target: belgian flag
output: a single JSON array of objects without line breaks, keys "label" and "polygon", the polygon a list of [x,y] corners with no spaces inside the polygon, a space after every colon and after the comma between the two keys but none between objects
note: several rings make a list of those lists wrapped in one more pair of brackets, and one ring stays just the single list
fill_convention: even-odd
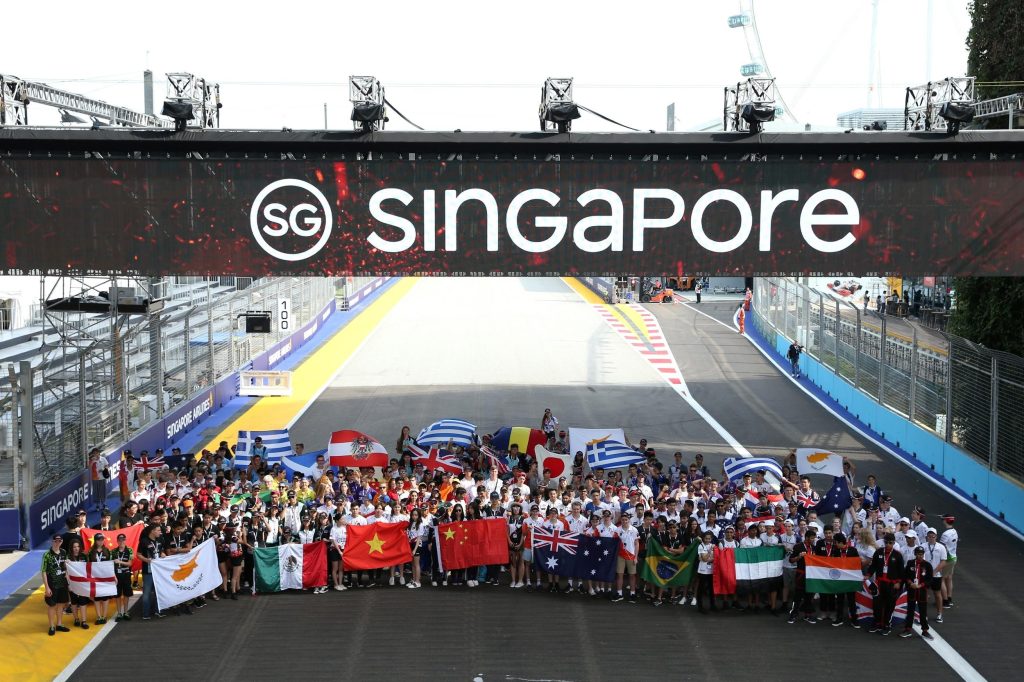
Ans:
[{"label": "belgian flag", "polygon": [[646,549],[646,556],[641,563],[639,570],[640,577],[653,585],[664,588],[687,586],[692,580],[696,566],[699,543],[695,542],[688,547],[682,554],[674,555],[665,550],[654,537],[647,540]]}]

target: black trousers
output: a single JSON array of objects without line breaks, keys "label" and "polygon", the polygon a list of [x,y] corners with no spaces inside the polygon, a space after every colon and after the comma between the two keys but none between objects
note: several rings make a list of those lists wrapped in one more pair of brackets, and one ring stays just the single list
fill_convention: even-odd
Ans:
[{"label": "black trousers", "polygon": [[835,621],[843,622],[847,619],[851,622],[856,622],[857,618],[856,597],[856,593],[852,592],[833,595],[835,614]]},{"label": "black trousers", "polygon": [[873,603],[874,613],[874,622],[876,626],[886,628],[891,627],[891,621],[897,595],[897,585],[889,582],[878,582],[878,594],[874,599]]},{"label": "black trousers", "polygon": [[793,606],[791,611],[794,615],[798,610],[806,614],[812,614],[814,610],[813,601],[813,593],[808,593],[806,589],[806,578],[804,573],[797,572],[795,579],[795,590]]},{"label": "black trousers", "polygon": [[927,632],[929,629],[927,613],[928,607],[928,592],[927,588],[920,588],[918,589],[908,588],[907,618],[904,628],[911,631],[913,625],[915,613],[915,607],[919,611],[921,627],[923,632]]},{"label": "black trousers", "polygon": [[697,574],[696,599],[698,609],[703,609],[703,600],[704,596],[708,597],[711,608],[715,608],[715,599],[713,587],[713,574]]}]

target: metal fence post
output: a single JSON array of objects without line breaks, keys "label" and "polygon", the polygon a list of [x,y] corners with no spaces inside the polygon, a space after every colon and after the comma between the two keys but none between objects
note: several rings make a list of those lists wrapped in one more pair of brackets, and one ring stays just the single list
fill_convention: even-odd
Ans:
[{"label": "metal fence post", "polygon": [[947,339],[948,348],[947,357],[946,407],[946,425],[944,437],[947,442],[952,442],[953,426],[953,395],[954,373],[954,344],[953,339],[950,335]]},{"label": "metal fence post", "polygon": [[84,350],[79,358],[79,370],[78,374],[79,380],[79,408],[80,412],[79,419],[79,442],[78,446],[83,457],[88,450],[88,429],[89,425],[88,412],[88,406],[86,390],[86,362],[88,350]]},{"label": "metal fence post", "polygon": [[862,326],[862,318],[860,309],[855,309],[857,317],[855,346],[854,351],[854,386],[860,388],[860,375],[859,371],[860,363],[861,346]]},{"label": "metal fence post", "polygon": [[[17,384],[20,390],[20,409],[21,413],[20,428],[14,435],[20,437],[19,455],[23,464],[23,487],[21,499],[25,509],[29,508],[35,497],[35,465],[36,467],[34,428],[34,396],[33,373],[30,361],[20,361],[19,366],[19,376]],[[17,408],[11,411],[16,415]]]},{"label": "metal fence post", "polygon": [[208,363],[209,377],[207,383],[212,386],[216,380],[215,350],[216,348],[213,338],[213,333],[212,294],[210,290],[210,283],[207,279],[207,296],[206,298],[207,304],[206,308],[207,324]]},{"label": "metal fence post", "polygon": [[884,389],[886,360],[887,332],[886,315],[883,315],[880,336],[879,361],[878,395],[877,397],[879,404],[884,404]]},{"label": "metal fence post", "polygon": [[913,326],[913,339],[911,353],[910,377],[909,414],[909,418],[912,423],[915,421],[916,409],[916,400],[918,373],[917,374],[918,358],[918,339],[916,326]]},{"label": "metal fence post", "polygon": [[840,366],[839,340],[841,325],[839,300],[833,300],[835,310],[834,323],[834,351],[835,363],[834,370],[838,375]]},{"label": "metal fence post", "polygon": [[999,400],[999,386],[998,359],[994,355],[991,360],[991,375],[990,436],[989,453],[988,462],[990,470],[995,471],[998,454]]}]

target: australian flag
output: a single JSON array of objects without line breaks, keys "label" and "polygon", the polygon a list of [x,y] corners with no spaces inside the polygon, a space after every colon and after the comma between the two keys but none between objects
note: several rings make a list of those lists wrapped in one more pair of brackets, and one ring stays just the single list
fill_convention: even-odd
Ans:
[{"label": "australian flag", "polygon": [[834,477],[833,483],[829,490],[825,493],[821,500],[814,508],[818,514],[832,513],[838,515],[847,509],[852,506],[852,497],[845,477]]},{"label": "australian flag", "polygon": [[543,531],[539,529],[534,532],[534,561],[536,568],[544,572],[570,578],[580,578],[608,582],[615,580],[616,561],[620,542],[618,538],[606,538],[582,536],[576,533],[563,533],[559,531]]}]

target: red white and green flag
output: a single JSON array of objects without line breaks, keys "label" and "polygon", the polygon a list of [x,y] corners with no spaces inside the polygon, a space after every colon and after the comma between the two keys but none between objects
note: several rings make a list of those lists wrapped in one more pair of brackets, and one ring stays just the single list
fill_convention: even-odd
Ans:
[{"label": "red white and green flag", "polygon": [[861,589],[863,578],[860,559],[856,557],[831,557],[809,555],[805,557],[807,592],[834,594],[857,592]]},{"label": "red white and green flag", "polygon": [[322,542],[303,544],[286,544],[275,547],[255,548],[255,579],[257,592],[275,592],[290,589],[302,589],[319,587],[327,585],[327,564],[326,545]]}]

